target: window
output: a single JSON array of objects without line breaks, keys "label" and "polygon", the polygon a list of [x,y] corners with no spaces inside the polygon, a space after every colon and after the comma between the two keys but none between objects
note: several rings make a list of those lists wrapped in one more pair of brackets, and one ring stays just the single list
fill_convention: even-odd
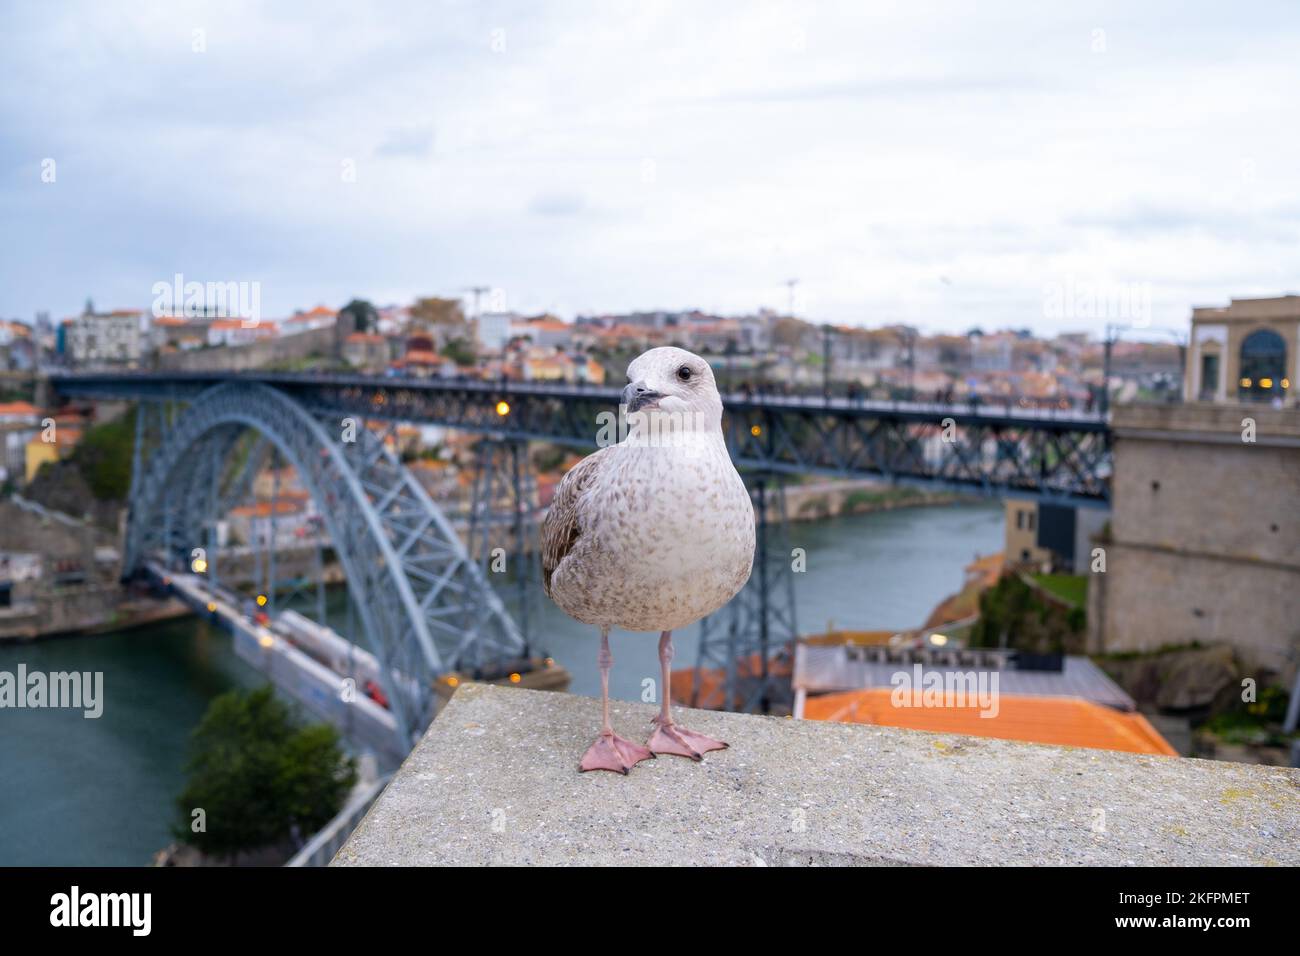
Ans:
[{"label": "window", "polygon": [[1206,401],[1213,400],[1218,391],[1219,367],[1219,355],[1203,355],[1201,359],[1200,392],[1200,399]]},{"label": "window", "polygon": [[1260,329],[1251,333],[1243,340],[1240,351],[1239,396],[1248,400],[1263,401],[1283,394],[1286,376],[1286,346],[1281,336],[1272,330]]}]

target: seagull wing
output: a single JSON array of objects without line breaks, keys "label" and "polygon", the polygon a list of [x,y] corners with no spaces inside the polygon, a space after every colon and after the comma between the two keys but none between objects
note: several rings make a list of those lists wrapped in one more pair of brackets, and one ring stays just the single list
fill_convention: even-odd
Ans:
[{"label": "seagull wing", "polygon": [[597,479],[602,469],[609,461],[606,453],[616,446],[608,446],[584,458],[568,471],[557,487],[541,529],[541,546],[544,590],[550,598],[552,575],[563,560],[572,550],[584,531],[579,505],[582,494]]}]

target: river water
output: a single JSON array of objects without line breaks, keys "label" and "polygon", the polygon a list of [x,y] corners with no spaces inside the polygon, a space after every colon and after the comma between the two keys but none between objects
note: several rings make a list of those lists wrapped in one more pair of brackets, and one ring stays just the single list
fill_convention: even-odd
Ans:
[{"label": "river water", "polygon": [[[0,709],[0,865],[143,865],[171,839],[169,829],[176,816],[175,799],[183,787],[188,738],[213,697],[229,689],[260,685],[262,677],[235,656],[228,635],[194,618],[111,634],[53,639],[24,645],[0,645],[0,670],[15,673],[20,662],[29,670],[103,672],[105,706],[99,719],[85,719],[80,711]],[[960,589],[966,563],[1002,547],[1002,511],[999,504],[937,508],[913,508],[790,525],[790,545],[807,551],[807,572],[794,575],[799,628],[802,634],[836,628],[861,630],[918,627],[941,599]],[[537,644],[572,671],[574,693],[599,694],[595,631],[571,620],[538,593]],[[617,632],[610,638],[615,661],[611,679],[612,696],[640,700],[642,679],[659,677],[655,635]],[[696,628],[678,634],[676,667],[689,666],[695,660]]]}]

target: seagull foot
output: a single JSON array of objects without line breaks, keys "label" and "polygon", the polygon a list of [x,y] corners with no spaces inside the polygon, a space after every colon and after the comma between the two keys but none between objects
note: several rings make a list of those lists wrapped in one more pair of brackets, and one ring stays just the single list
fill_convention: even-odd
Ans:
[{"label": "seagull foot", "polygon": [[653,721],[656,729],[646,745],[653,754],[677,755],[690,758],[698,762],[706,752],[729,748],[728,744],[684,728],[673,723],[663,724],[657,716]]},{"label": "seagull foot", "polygon": [[632,767],[642,760],[654,759],[655,755],[649,749],[611,732],[603,732],[585,753],[580,764],[580,772],[599,770],[606,770],[627,775]]}]

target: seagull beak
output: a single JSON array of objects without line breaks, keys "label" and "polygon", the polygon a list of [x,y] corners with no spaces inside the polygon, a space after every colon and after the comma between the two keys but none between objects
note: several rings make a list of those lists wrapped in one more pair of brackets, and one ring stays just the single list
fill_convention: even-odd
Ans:
[{"label": "seagull beak", "polygon": [[652,389],[643,382],[636,382],[625,387],[622,394],[622,402],[626,407],[629,414],[639,411],[648,407],[656,407],[658,401],[665,396],[661,393]]}]

